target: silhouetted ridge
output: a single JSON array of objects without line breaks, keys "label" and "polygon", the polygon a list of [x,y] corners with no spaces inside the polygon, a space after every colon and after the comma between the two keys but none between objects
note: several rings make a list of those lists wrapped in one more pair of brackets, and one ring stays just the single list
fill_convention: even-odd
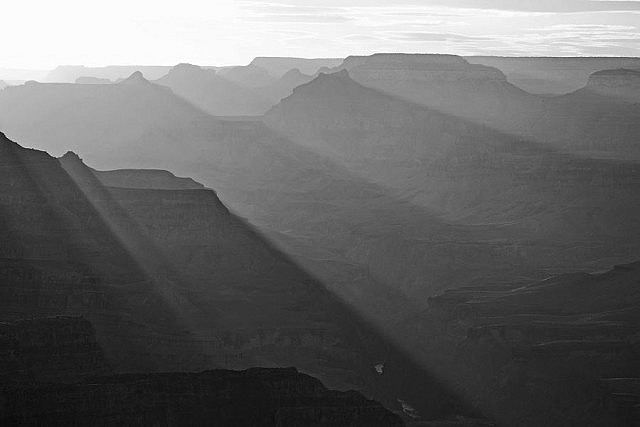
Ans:
[{"label": "silhouetted ridge", "polygon": [[230,80],[213,70],[205,69],[195,65],[183,63],[172,68],[167,75],[155,82],[161,85],[171,88],[177,95],[189,101],[210,114],[218,116],[251,115],[261,115],[271,106],[271,102],[259,94]]},{"label": "silhouetted ridge", "polygon": [[590,76],[586,88],[597,93],[621,99],[635,99],[640,100],[640,71],[627,69],[616,69],[614,70],[605,70],[594,73]]},{"label": "silhouetted ridge", "polygon": [[244,371],[218,370],[196,373],[128,374],[114,375],[107,364],[91,323],[79,317],[58,317],[25,320],[9,323],[0,323],[0,401],[0,425],[94,425],[98,424],[157,425],[286,426],[381,426],[403,426],[402,420],[379,404],[354,391],[342,392],[327,389],[321,382],[292,368],[271,369],[253,368]]},{"label": "silhouetted ridge", "polygon": [[119,84],[126,85],[141,85],[150,84],[150,83],[144,76],[141,71],[136,71],[133,73],[127,78],[119,82]]}]

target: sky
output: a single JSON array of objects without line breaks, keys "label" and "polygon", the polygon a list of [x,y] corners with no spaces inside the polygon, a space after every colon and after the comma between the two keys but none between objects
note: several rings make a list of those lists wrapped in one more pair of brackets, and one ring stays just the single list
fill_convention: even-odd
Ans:
[{"label": "sky", "polygon": [[445,53],[464,55],[548,56],[640,56],[640,1],[584,0],[277,0],[270,1],[240,0],[183,0],[170,2],[163,0],[7,0],[0,5],[1,27],[0,68],[49,69],[59,65],[76,65],[99,66],[112,64],[169,65],[185,62],[203,65],[247,64],[254,56],[343,57],[353,54],[371,54],[377,52]]}]

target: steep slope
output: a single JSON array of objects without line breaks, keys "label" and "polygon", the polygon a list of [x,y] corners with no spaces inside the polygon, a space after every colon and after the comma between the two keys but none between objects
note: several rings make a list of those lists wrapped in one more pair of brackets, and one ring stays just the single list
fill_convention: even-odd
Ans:
[{"label": "steep slope", "polygon": [[500,69],[507,77],[511,83],[531,93],[550,95],[562,95],[578,90],[586,84],[590,75],[596,72],[610,69],[625,68],[640,69],[640,59],[629,57],[535,57],[490,57],[473,56],[465,58],[472,64],[479,64]]},{"label": "steep slope", "polygon": [[[82,315],[94,323],[99,342],[114,370],[131,372],[200,370],[209,367],[296,366],[336,387],[366,390],[393,405],[399,395],[434,417],[465,409],[440,385],[364,323],[318,283],[226,209],[211,190],[108,189],[72,154],[59,161],[40,151],[27,150],[3,138],[1,153],[2,237],[2,320],[58,315]],[[382,357],[393,361],[401,368],[381,378],[371,367]]]},{"label": "steep slope", "polygon": [[[324,290],[320,285],[224,208],[211,190],[192,190],[180,191],[153,189],[107,188],[108,194],[91,191],[90,177],[77,156],[67,155],[61,160],[64,166],[87,191],[95,206],[103,206],[105,198],[112,199],[141,228],[142,234],[160,250],[164,265],[171,270],[178,270],[188,283],[185,295],[203,309],[215,312],[215,324],[195,317],[195,330],[200,342],[215,342],[216,355],[208,355],[210,362],[220,366],[240,368],[251,366],[279,366],[294,365],[336,387],[345,388],[362,388],[377,395],[387,403],[396,404],[396,396],[399,392],[427,417],[437,417],[450,411],[466,412],[464,406],[458,402],[433,378],[426,374],[392,344],[387,344],[368,327],[361,323],[337,300]],[[381,359],[385,359],[390,367],[387,375],[381,378],[370,368]],[[110,218],[113,214],[101,209],[103,216]],[[109,221],[117,225],[122,221],[115,218]]]},{"label": "steep slope", "polygon": [[276,81],[268,85],[255,89],[261,94],[273,102],[274,105],[284,98],[289,96],[293,91],[293,89],[312,80],[314,76],[302,74],[299,69],[296,68],[289,71]]},{"label": "steep slope", "polygon": [[56,160],[43,152],[24,149],[0,135],[1,182],[0,231],[2,235],[0,249],[2,280],[1,292],[2,320],[20,319],[25,317],[59,315],[84,315],[94,323],[99,339],[113,365],[121,369],[143,368],[152,370],[168,366],[162,359],[174,350],[170,346],[150,345],[156,335],[170,336],[184,348],[184,354],[175,354],[172,363],[188,365],[188,353],[194,351],[192,338],[184,332],[181,315],[174,310],[177,306],[165,297],[173,285],[168,277],[164,284],[154,279],[124,247],[118,236]]},{"label": "steep slope", "polygon": [[529,130],[530,135],[538,141],[556,146],[568,151],[579,153],[583,156],[613,158],[640,161],[640,144],[637,139],[640,132],[640,71],[618,69],[601,71],[591,75],[587,84],[582,88],[572,93],[545,101],[540,113],[536,115]]},{"label": "steep slope", "polygon": [[212,70],[206,70],[190,64],[180,64],[170,70],[167,75],[156,81],[157,84],[171,88],[177,94],[210,114],[218,116],[251,116],[263,114],[271,105],[269,101],[254,91],[242,86]]},{"label": "steep slope", "polygon": [[630,229],[637,230],[640,225],[635,219],[640,200],[635,194],[639,170],[637,165],[581,159],[556,152],[546,146],[518,139],[437,111],[406,102],[358,84],[343,71],[332,75],[322,75],[312,82],[298,88],[265,116],[265,122],[297,142],[333,159],[355,174],[386,188],[389,193],[405,199],[461,227],[455,231],[450,227],[448,232],[486,242],[504,242],[504,252],[494,258],[523,267],[537,264],[549,268],[581,263],[589,259],[592,266],[601,265],[603,254],[619,253],[623,260],[639,248],[626,234]]},{"label": "steep slope", "polygon": [[536,108],[540,100],[509,83],[505,75],[495,68],[470,64],[463,58],[451,55],[380,54],[363,57],[354,56],[346,58],[337,70],[348,70],[352,78],[363,85],[380,90],[401,98],[424,105],[441,112],[506,131],[516,131],[523,118]]},{"label": "steep slope", "polygon": [[599,426],[635,425],[640,419],[637,410],[640,397],[634,390],[640,377],[640,371],[637,360],[640,349],[637,338],[640,308],[640,263],[617,266],[608,272],[592,275],[578,273],[560,276],[522,286],[515,284],[504,286],[490,285],[452,290],[430,299],[430,308],[405,325],[421,338],[415,343],[423,351],[434,355],[430,348],[437,346],[443,350],[441,362],[458,374],[460,383],[504,425],[536,426],[540,425],[561,426],[575,423]]},{"label": "steep slope", "polygon": [[266,57],[257,57],[249,64],[261,67],[267,70],[273,75],[277,77],[281,77],[291,70],[298,69],[304,74],[309,75],[314,75],[323,67],[331,68],[339,66],[343,60],[342,58],[312,58]]},{"label": "steep slope", "polygon": [[[171,154],[178,152],[173,136],[185,121],[190,121],[195,128],[198,122],[209,120],[207,114],[195,108],[189,103],[180,99],[167,88],[149,83],[140,73],[135,73],[119,84],[106,85],[44,84],[33,82],[20,86],[11,87],[0,94],[0,126],[7,134],[28,146],[35,145],[55,155],[61,155],[67,151],[82,149],[89,155],[99,156],[106,161],[120,158],[119,153],[125,147],[129,159],[148,159],[155,162],[159,158],[139,144],[140,140],[154,140],[157,148]],[[34,127],[33,122],[39,123]]]}]

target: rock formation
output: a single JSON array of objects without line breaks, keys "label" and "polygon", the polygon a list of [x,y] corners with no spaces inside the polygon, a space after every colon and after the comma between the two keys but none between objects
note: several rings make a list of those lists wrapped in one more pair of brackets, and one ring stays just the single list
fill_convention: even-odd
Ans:
[{"label": "rock formation", "polygon": [[249,88],[244,87],[212,70],[206,70],[190,64],[180,64],[170,70],[168,74],[157,81],[158,84],[169,87],[177,94],[210,114],[218,116],[244,116],[261,115],[272,105],[268,100]]},{"label": "rock formation", "polygon": [[640,59],[631,57],[623,58],[607,57],[476,57],[465,57],[471,63],[494,67],[502,71],[511,83],[531,93],[547,95],[561,95],[575,91],[586,85],[590,75],[596,72],[611,69],[623,68],[640,69]]},{"label": "rock formation", "polygon": [[295,88],[312,80],[314,76],[302,74],[299,69],[295,68],[287,72],[278,80],[268,85],[258,88],[257,91],[272,101],[274,105],[290,95]]},{"label": "rock formation", "polygon": [[540,103],[537,98],[510,84],[504,74],[495,68],[471,64],[461,57],[452,55],[380,54],[369,56],[359,56],[349,57],[335,70],[346,69],[355,81],[365,86],[380,90],[406,100],[418,103],[444,113],[466,119],[479,124],[506,131],[514,131],[524,116],[530,113]]},{"label": "rock formation", "polygon": [[637,143],[637,136],[640,131],[640,72],[631,70],[617,69],[600,71],[593,74],[583,88],[566,95],[546,100],[539,113],[533,116],[528,133],[531,137],[539,142],[562,148],[567,151],[590,157],[616,158],[627,161],[640,161],[640,148]]},{"label": "rock formation", "polygon": [[312,59],[302,58],[274,57],[256,57],[250,64],[261,67],[267,70],[274,76],[281,77],[291,70],[297,69],[304,74],[309,75],[314,75],[323,67],[331,68],[339,66],[343,60],[342,58],[310,58]]},{"label": "rock formation", "polygon": [[78,77],[75,81],[76,84],[111,84],[112,82],[111,80],[104,78],[100,78],[88,76],[80,76],[82,77]]}]

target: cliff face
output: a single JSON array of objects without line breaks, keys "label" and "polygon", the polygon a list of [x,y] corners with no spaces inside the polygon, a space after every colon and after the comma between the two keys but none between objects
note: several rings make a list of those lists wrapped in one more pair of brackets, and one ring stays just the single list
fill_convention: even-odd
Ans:
[{"label": "cliff face", "polygon": [[441,361],[455,371],[466,392],[501,423],[511,425],[517,420],[517,425],[564,425],[583,422],[593,425],[635,425],[638,421],[638,414],[630,409],[640,401],[635,389],[640,372],[637,362],[640,349],[637,338],[640,304],[640,290],[637,285],[640,272],[640,264],[619,265],[609,272],[595,275],[574,274],[555,277],[528,285],[497,285],[455,289],[430,299],[430,308],[418,318],[406,325],[422,335],[424,349],[436,345],[446,350]]},{"label": "cliff face", "polygon": [[[464,404],[456,400],[439,381],[422,372],[404,355],[382,339],[368,326],[349,313],[349,309],[292,261],[276,249],[245,223],[230,213],[212,190],[179,190],[116,188],[101,189],[88,169],[75,157],[69,155],[61,160],[65,168],[113,226],[132,253],[156,253],[155,258],[162,259],[162,267],[148,262],[146,269],[161,271],[180,279],[181,312],[200,346],[198,352],[211,366],[243,369],[252,366],[294,366],[317,377],[331,387],[363,389],[394,405],[399,394],[413,403],[427,419],[453,413],[467,413]],[[383,376],[374,373],[372,366],[383,358],[396,367]],[[131,234],[148,243],[127,242]]]}]

